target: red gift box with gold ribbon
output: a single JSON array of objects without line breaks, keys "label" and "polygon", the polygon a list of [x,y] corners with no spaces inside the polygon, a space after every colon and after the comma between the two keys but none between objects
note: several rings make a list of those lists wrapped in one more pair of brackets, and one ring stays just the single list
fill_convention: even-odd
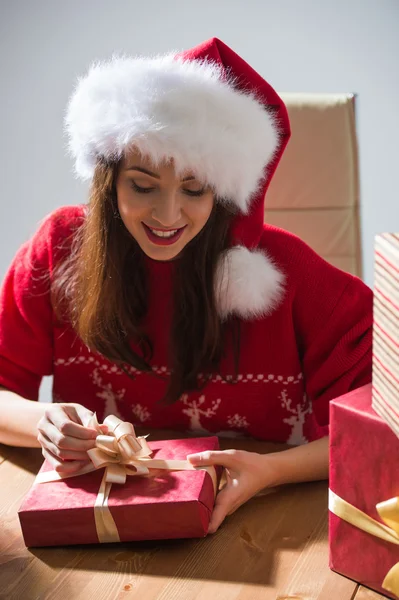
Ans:
[{"label": "red gift box with gold ribbon", "polygon": [[399,445],[397,437],[386,423],[372,408],[372,389],[370,384],[330,402],[330,483],[329,510],[330,567],[335,571],[391,598],[399,598]]},{"label": "red gift box with gold ribbon", "polygon": [[98,435],[97,448],[91,452],[92,464],[76,476],[63,478],[53,471],[49,463],[45,461],[31,489],[25,498],[19,510],[19,518],[25,542],[28,547],[82,544],[109,542],[202,537],[207,534],[220,473],[212,467],[194,468],[186,459],[187,454],[219,449],[218,437],[208,437],[149,442],[143,437],[136,438],[131,424],[122,422],[114,417],[107,417],[112,424],[111,435]]}]

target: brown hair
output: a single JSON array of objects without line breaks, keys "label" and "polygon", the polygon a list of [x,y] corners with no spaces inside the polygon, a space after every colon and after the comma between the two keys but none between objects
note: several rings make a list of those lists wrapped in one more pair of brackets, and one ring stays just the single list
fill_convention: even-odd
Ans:
[{"label": "brown hair", "polygon": [[[100,353],[126,371],[125,366],[130,365],[141,371],[151,372],[152,344],[142,327],[142,322],[147,310],[147,286],[143,252],[122,221],[117,207],[116,182],[119,165],[98,163],[92,183],[87,215],[75,233],[71,252],[56,268],[52,283],[52,301],[56,314],[62,319],[68,318],[78,335],[89,348]],[[171,403],[179,399],[183,392],[201,388],[212,374],[218,371],[228,334],[232,334],[235,369],[238,370],[239,341],[239,324],[235,319],[223,323],[217,313],[214,290],[214,277],[219,256],[228,246],[228,231],[233,213],[219,202],[215,202],[211,215],[203,229],[184,249],[177,263],[174,284],[174,310],[170,341],[170,354],[169,359],[171,374],[164,402]],[[129,340],[134,340],[140,348],[141,355],[130,348]]]}]

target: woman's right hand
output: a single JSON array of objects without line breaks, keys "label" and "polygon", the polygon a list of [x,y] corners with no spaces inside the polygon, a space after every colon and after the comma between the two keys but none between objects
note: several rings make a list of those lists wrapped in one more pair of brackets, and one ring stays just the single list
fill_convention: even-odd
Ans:
[{"label": "woman's right hand", "polygon": [[[93,414],[90,410],[79,404],[69,403],[55,403],[49,405],[37,426],[39,432],[37,438],[42,447],[42,454],[52,465],[57,472],[63,474],[69,474],[79,470],[90,462],[87,451],[95,446],[95,440],[98,434],[96,429],[83,425],[88,423]],[[106,433],[106,426],[101,426],[102,433]]]}]

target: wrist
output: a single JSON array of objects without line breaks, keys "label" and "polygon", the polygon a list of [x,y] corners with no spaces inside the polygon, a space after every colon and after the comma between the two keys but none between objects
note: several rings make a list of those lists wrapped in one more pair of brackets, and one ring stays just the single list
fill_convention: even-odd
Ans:
[{"label": "wrist", "polygon": [[288,483],[289,467],[286,454],[287,450],[281,451],[260,455],[262,474],[262,479],[263,487],[274,487]]},{"label": "wrist", "polygon": [[262,455],[263,465],[263,470],[269,487],[298,482],[321,480],[328,479],[328,468],[329,462],[328,458],[329,438],[324,436],[324,438],[299,446],[278,452]]},{"label": "wrist", "polygon": [[0,393],[0,443],[12,446],[29,447],[40,447],[37,437],[38,434],[37,425],[40,419],[44,414],[47,404],[25,399],[15,393],[1,388]]}]

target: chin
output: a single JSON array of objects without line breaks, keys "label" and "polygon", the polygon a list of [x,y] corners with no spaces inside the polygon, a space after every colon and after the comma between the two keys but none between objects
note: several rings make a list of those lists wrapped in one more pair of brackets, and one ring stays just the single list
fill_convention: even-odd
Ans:
[{"label": "chin", "polygon": [[170,261],[176,259],[182,251],[185,246],[180,244],[178,248],[164,247],[150,247],[146,244],[147,245],[141,245],[141,248],[143,251],[150,259],[158,261]]}]

